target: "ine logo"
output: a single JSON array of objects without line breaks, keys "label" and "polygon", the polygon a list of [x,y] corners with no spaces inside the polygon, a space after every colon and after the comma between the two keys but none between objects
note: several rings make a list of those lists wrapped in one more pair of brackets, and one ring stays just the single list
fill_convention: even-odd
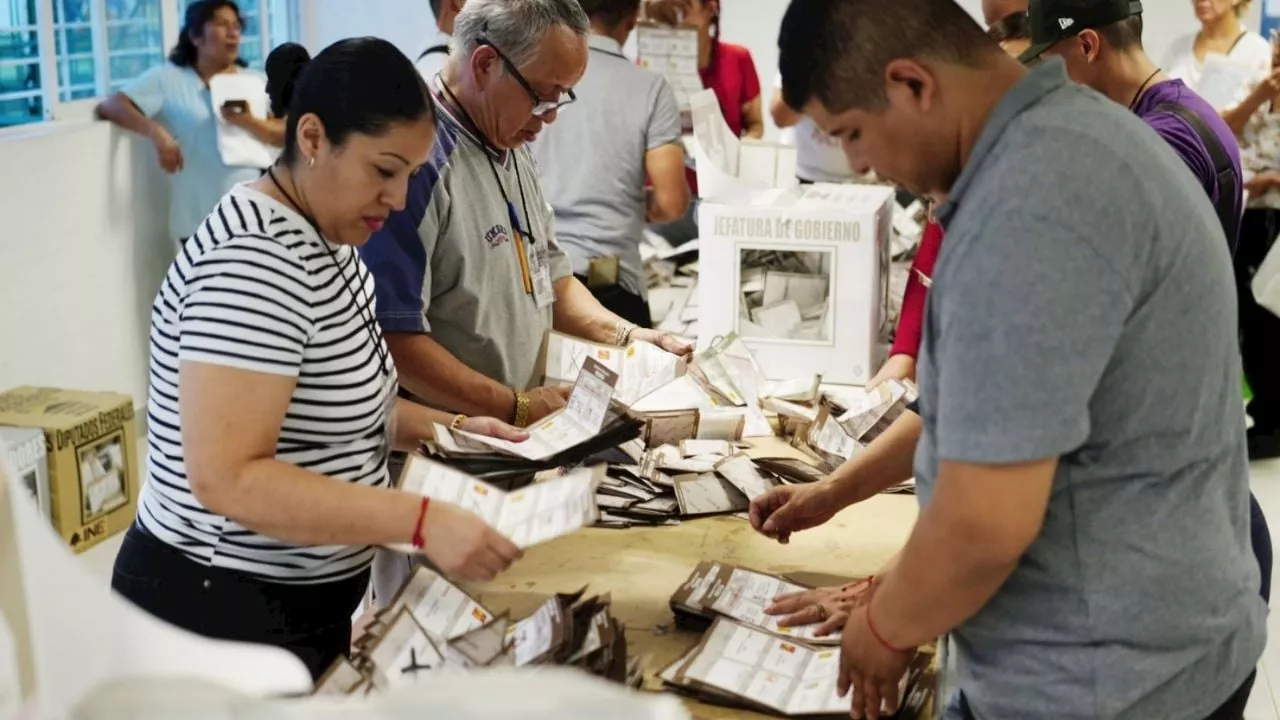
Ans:
[{"label": "ine logo", "polygon": [[1066,30],[1075,24],[1074,18],[1060,18],[1058,22],[1062,30]]}]

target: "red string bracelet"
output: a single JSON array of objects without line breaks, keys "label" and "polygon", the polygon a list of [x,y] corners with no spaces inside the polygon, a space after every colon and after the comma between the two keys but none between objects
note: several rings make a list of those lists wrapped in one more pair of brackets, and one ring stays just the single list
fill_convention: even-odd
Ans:
[{"label": "red string bracelet", "polygon": [[430,502],[430,497],[423,497],[421,503],[419,512],[412,540],[412,544],[415,550],[420,550],[424,547],[425,543],[422,530],[425,518]]},{"label": "red string bracelet", "polygon": [[888,642],[877,630],[873,622],[871,615],[871,605],[868,603],[865,614],[868,628],[871,634],[878,643],[891,652],[900,653],[904,653],[908,650],[896,647]]}]

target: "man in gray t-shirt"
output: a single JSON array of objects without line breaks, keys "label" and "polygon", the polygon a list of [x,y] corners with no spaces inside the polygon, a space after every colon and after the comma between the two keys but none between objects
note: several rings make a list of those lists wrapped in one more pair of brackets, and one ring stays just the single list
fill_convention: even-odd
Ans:
[{"label": "man in gray t-shirt", "polygon": [[674,92],[663,76],[636,66],[622,53],[622,47],[636,23],[641,0],[581,0],[592,24],[587,71],[576,87],[578,106],[547,127],[530,147],[538,165],[543,191],[555,212],[557,238],[572,261],[574,272],[607,308],[640,327],[651,327],[639,247],[646,222],[671,222],[683,216],[691,199],[685,173],[680,114]]},{"label": "man in gray t-shirt", "polygon": [[[959,6],[940,0],[793,0],[783,25],[780,56],[786,99],[845,142],[850,156],[915,192],[946,201],[939,215],[948,233],[933,276],[919,369],[921,429],[914,470],[923,513],[895,565],[880,576],[870,604],[851,610],[842,641],[842,681],[853,685],[855,710],[879,709],[882,694],[892,696],[913,647],[950,631],[959,649],[961,717],[1197,720],[1240,716],[1265,639],[1265,608],[1257,593],[1258,569],[1249,551],[1248,481],[1230,257],[1213,207],[1174,152],[1126,109],[1068,81],[1061,62],[1050,61],[1029,73],[994,44]],[[892,474],[904,465],[892,440],[864,461]]]}]

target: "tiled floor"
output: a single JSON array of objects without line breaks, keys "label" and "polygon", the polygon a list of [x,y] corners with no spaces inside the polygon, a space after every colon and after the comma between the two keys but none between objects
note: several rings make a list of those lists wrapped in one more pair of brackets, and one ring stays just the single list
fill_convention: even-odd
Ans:
[{"label": "tiled floor", "polygon": [[[1280,613],[1273,613],[1269,621],[1269,643],[1262,659],[1258,679],[1245,714],[1245,720],[1280,720]],[[1280,460],[1264,463],[1256,463],[1252,468],[1252,488],[1269,520],[1274,544],[1280,550]],[[82,556],[96,574],[108,581],[121,536],[112,538]],[[1280,588],[1280,578],[1274,584]]]},{"label": "tiled floor", "polygon": [[[1280,720],[1280,613],[1273,612],[1269,618],[1268,629],[1269,641],[1263,656],[1257,682],[1245,714],[1246,720]],[[1280,460],[1263,463],[1255,463],[1252,468],[1252,487],[1264,512],[1268,517],[1274,545],[1280,549]]]}]

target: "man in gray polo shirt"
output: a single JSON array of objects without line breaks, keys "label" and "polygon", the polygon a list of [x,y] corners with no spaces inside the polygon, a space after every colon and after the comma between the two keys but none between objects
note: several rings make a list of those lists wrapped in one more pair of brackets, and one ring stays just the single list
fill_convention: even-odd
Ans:
[{"label": "man in gray polo shirt", "polygon": [[575,90],[580,95],[579,106],[545,129],[530,147],[538,163],[543,189],[555,212],[558,239],[572,260],[574,271],[606,308],[643,328],[651,325],[639,248],[646,221],[664,223],[683,217],[691,197],[685,174],[680,115],[674,92],[662,76],[638,67],[623,55],[622,48],[636,24],[641,0],[580,0],[592,24],[588,69]]},{"label": "man in gray polo shirt", "polygon": [[1213,206],[1174,152],[1126,109],[1068,81],[1062,63],[1052,60],[1029,72],[1004,54],[952,0],[793,0],[782,27],[780,55],[786,101],[844,140],[851,156],[912,191],[946,201],[939,216],[948,233],[934,274],[919,369],[923,430],[914,463],[922,514],[895,566],[879,579],[870,603],[851,612],[842,637],[842,685],[852,685],[855,716],[877,716],[882,697],[892,697],[913,647],[951,631],[959,651],[961,718],[1158,718],[1165,720],[1240,718],[1265,641],[1265,608],[1257,593],[1258,569],[1249,550],[1248,480],[1230,257]]},{"label": "man in gray polo shirt", "polygon": [[535,387],[541,379],[538,360],[545,333],[551,328],[596,342],[647,340],[673,351],[688,351],[684,345],[664,335],[632,326],[605,308],[573,277],[570,262],[558,244],[552,212],[545,197],[527,144],[562,112],[575,112],[573,87],[586,69],[588,20],[576,0],[468,0],[455,22],[455,52],[430,86],[437,112],[436,145],[432,158],[411,182],[405,208],[393,214],[360,252],[376,279],[377,314],[405,388],[420,399],[451,412],[500,417],[521,425],[535,421],[564,404],[561,390]]}]

